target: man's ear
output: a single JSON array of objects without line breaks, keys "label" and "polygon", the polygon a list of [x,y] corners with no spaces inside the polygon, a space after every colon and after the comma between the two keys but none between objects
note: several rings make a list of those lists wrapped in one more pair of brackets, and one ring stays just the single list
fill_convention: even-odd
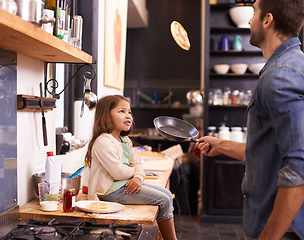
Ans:
[{"label": "man's ear", "polygon": [[267,13],[263,20],[263,27],[266,29],[271,27],[274,23],[274,19],[272,14],[271,13]]}]

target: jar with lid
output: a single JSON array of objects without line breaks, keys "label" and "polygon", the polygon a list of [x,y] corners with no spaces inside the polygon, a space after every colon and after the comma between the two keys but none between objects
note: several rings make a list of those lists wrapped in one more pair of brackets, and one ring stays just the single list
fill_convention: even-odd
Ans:
[{"label": "jar with lid", "polygon": [[230,140],[230,132],[229,127],[224,126],[220,126],[222,127],[219,127],[218,138],[222,140]]},{"label": "jar with lid", "polygon": [[223,92],[223,101],[222,99],[223,105],[229,105],[231,101],[230,99],[231,91],[229,87],[225,87],[224,91]]},{"label": "jar with lid", "polygon": [[242,105],[246,105],[245,102],[245,91],[244,90],[240,90],[238,96],[238,104]]},{"label": "jar with lid", "polygon": [[213,100],[213,105],[222,105],[223,103],[223,98],[222,89],[214,89]]},{"label": "jar with lid", "polygon": [[208,136],[215,136],[216,131],[216,127],[214,126],[209,126],[208,129]]},{"label": "jar with lid", "polygon": [[252,91],[250,90],[246,90],[244,96],[244,105],[248,105],[252,97]]},{"label": "jar with lid", "polygon": [[66,212],[73,212],[75,209],[75,204],[76,200],[75,189],[73,188],[69,189],[65,189],[64,191],[63,198],[63,211]]},{"label": "jar with lid", "polygon": [[243,142],[243,135],[242,128],[240,127],[231,127],[231,130],[230,137],[232,141],[241,142]]},{"label": "jar with lid", "polygon": [[238,100],[239,90],[235,90],[232,92],[231,99],[231,104],[233,105],[237,105],[238,104]]},{"label": "jar with lid", "polygon": [[210,89],[208,95],[208,103],[209,105],[213,105],[213,101],[214,95],[213,89]]}]

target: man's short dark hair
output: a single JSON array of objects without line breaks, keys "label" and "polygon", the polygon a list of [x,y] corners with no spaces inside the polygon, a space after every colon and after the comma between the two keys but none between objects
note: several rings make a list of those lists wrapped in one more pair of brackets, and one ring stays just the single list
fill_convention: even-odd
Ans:
[{"label": "man's short dark hair", "polygon": [[264,17],[265,17],[267,13],[271,13],[273,15],[275,23],[275,30],[281,34],[292,37],[297,37],[304,23],[304,0],[261,0],[259,3],[259,7],[261,11],[260,17],[262,21]]}]

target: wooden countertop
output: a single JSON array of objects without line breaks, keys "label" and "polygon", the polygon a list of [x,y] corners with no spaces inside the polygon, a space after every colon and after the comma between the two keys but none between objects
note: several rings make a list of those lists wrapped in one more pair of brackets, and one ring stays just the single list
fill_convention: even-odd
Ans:
[{"label": "wooden countertop", "polygon": [[[82,211],[78,209],[71,213],[65,213],[62,209],[62,203],[60,203],[59,210],[54,212],[47,212],[40,210],[40,206],[37,198],[19,208],[19,215],[22,220],[27,219],[33,219],[43,221],[49,221],[54,218],[58,221],[65,221],[84,220],[96,223],[110,223],[114,221],[121,224],[136,223],[148,225],[156,225],[156,217],[158,213],[158,207],[149,205],[125,205],[125,209],[119,212],[106,214],[94,214]],[[163,152],[167,155],[161,156],[155,153],[143,155],[138,155],[143,162],[145,171],[156,174],[157,178],[153,177],[152,179],[145,179],[145,182],[165,187],[168,186],[169,180],[173,167],[175,158],[182,153],[180,145],[177,145]],[[77,196],[76,201],[87,199],[87,195],[80,192]],[[172,153],[175,156],[169,157],[168,155]]]}]

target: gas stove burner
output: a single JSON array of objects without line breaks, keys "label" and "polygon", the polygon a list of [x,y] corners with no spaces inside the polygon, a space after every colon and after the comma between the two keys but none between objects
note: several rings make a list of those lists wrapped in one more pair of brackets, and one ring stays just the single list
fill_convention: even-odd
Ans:
[{"label": "gas stove burner", "polygon": [[54,218],[52,221],[48,222],[47,221],[43,222],[31,220],[30,222],[20,224],[3,238],[0,235],[0,240],[11,240],[15,239],[30,240],[73,240],[77,239],[86,240],[152,240],[156,235],[157,227],[153,230],[149,230],[150,228],[135,224],[116,224],[114,221],[110,224],[94,223],[86,221],[64,222],[56,222]]},{"label": "gas stove burner", "polygon": [[113,232],[109,230],[107,230],[103,232],[102,233],[100,236],[100,240],[117,240]]},{"label": "gas stove burner", "polygon": [[56,231],[57,230],[53,227],[45,226],[39,226],[35,227],[31,227],[30,230],[32,230],[38,234],[46,234],[50,235],[55,233]]}]

